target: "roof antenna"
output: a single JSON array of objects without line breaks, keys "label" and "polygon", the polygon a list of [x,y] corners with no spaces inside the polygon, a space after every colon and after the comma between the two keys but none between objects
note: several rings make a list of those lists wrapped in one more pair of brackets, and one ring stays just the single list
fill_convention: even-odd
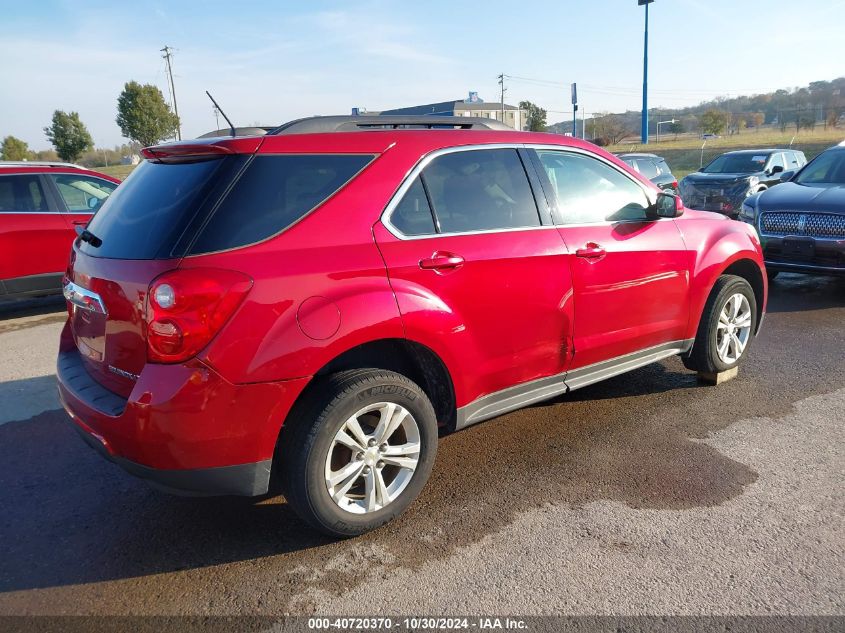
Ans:
[{"label": "roof antenna", "polygon": [[236,137],[236,129],[229,118],[217,103],[209,91],[205,90],[207,95],[217,109],[222,115],[230,127],[232,137]]}]

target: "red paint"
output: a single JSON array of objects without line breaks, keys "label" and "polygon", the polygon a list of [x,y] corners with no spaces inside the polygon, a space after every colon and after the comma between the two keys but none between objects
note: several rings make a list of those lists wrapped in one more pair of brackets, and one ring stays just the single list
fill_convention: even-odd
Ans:
[{"label": "red paint", "polygon": [[[72,244],[76,237],[75,228],[78,224],[87,224],[91,213],[78,213],[63,211],[57,190],[51,189],[52,195],[45,191],[47,212],[34,212],[24,209],[0,209],[0,281],[42,274],[61,273],[66,269]],[[21,174],[54,175],[86,175],[119,184],[119,180],[98,172],[70,167],[20,166],[0,166],[0,178]],[[42,182],[42,188],[51,187],[46,178]]]},{"label": "red paint", "polygon": [[[179,158],[199,151],[279,153],[371,153],[379,156],[337,195],[284,232],[256,245],[178,260],[138,261],[103,260],[78,253],[70,278],[101,295],[110,314],[100,321],[76,313],[63,334],[62,347],[86,352],[86,369],[104,386],[128,399],[126,410],[118,419],[106,417],[59,386],[67,410],[105,440],[116,454],[155,468],[197,468],[259,461],[272,456],[280,428],[297,398],[318,372],[339,355],[367,342],[403,338],[428,347],[442,360],[452,380],[458,408],[489,393],[666,342],[694,338],[703,305],[718,275],[734,262],[746,258],[762,271],[761,247],[751,227],[713,214],[686,210],[680,218],[641,223],[564,226],[402,240],[390,233],[380,220],[381,213],[413,166],[431,151],[457,145],[487,143],[537,143],[580,148],[617,164],[655,192],[656,188],[611,155],[587,143],[555,135],[491,131],[392,130],[220,140],[171,146],[147,152],[150,156]],[[252,286],[195,356],[167,365],[148,360],[147,301],[151,286],[160,275],[203,275],[209,269],[228,270],[252,280]],[[137,382],[108,370],[110,365],[139,376]]]}]

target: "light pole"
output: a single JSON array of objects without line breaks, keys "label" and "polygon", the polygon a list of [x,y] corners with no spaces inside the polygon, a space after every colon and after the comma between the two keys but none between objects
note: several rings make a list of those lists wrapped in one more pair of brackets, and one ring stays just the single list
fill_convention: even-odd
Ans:
[{"label": "light pole", "polygon": [[644,52],[643,61],[643,98],[642,113],[641,136],[641,142],[644,146],[648,144],[648,110],[647,95],[648,73],[648,13],[649,9],[648,5],[655,0],[638,0],[638,6],[645,6]]},{"label": "light pole", "polygon": [[659,126],[662,124],[673,124],[677,121],[673,117],[673,119],[665,121],[660,121],[656,123],[656,142],[659,143]]}]

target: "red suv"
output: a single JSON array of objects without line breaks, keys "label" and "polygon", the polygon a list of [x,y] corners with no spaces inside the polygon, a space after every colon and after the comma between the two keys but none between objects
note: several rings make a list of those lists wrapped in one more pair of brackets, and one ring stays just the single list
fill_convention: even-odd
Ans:
[{"label": "red suv", "polygon": [[385,523],[403,511],[423,488],[434,462],[439,432],[455,430],[677,354],[690,369],[713,372],[735,367],[746,355],[763,316],[767,288],[759,240],[753,228],[714,213],[685,210],[677,197],[662,192],[612,155],[588,143],[562,136],[510,131],[489,120],[435,117],[325,117],[291,122],[263,136],[203,139],[147,148],[146,159],[110,198],[75,244],[65,286],[70,316],[62,335],[57,368],[63,404],[87,442],[131,473],[167,490],[190,494],[262,495],[277,481],[291,506],[311,525],[332,535],[355,535]]},{"label": "red suv", "polygon": [[106,175],[66,163],[38,162],[0,162],[0,299],[59,293],[63,287],[61,282],[67,263],[67,257],[76,234],[75,228],[86,224],[120,182]]}]

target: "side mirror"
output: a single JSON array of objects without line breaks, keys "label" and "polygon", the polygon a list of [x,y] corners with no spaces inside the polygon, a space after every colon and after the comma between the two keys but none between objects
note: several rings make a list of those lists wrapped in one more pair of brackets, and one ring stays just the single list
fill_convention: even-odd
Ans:
[{"label": "side mirror", "polygon": [[781,165],[775,165],[769,170],[769,174],[772,175],[779,173],[781,173],[784,171],[784,167]]},{"label": "side mirror", "polygon": [[797,172],[797,170],[789,170],[781,172],[780,181],[782,182],[786,182],[792,179]]},{"label": "side mirror", "polygon": [[93,210],[94,209],[98,206],[99,202],[100,202],[98,198],[97,198],[93,196],[87,199],[87,204],[88,208]]},{"label": "side mirror", "polygon": [[659,192],[655,202],[649,209],[649,215],[653,218],[675,218],[682,215],[684,208],[683,203],[680,197],[672,193],[666,192]]}]

